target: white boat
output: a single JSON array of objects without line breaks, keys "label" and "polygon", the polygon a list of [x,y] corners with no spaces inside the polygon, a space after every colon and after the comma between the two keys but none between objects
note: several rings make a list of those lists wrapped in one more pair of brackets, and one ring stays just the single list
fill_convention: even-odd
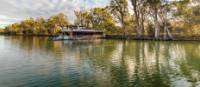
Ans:
[{"label": "white boat", "polygon": [[89,29],[84,28],[86,27],[72,26],[70,27],[69,27],[66,29],[62,29],[61,34],[57,36],[52,38],[52,40],[84,40],[89,39],[87,40],[98,39],[104,37],[104,32],[99,30]]}]

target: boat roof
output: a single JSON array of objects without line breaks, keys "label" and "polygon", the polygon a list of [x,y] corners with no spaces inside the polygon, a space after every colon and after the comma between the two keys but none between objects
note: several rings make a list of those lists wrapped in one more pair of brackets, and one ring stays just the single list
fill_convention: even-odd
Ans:
[{"label": "boat roof", "polygon": [[67,29],[69,30],[62,30],[62,32],[94,32],[92,33],[99,32],[104,32],[100,30],[96,30],[86,29],[71,29],[73,30]]},{"label": "boat roof", "polygon": [[67,27],[72,28],[76,27],[74,28],[79,27],[84,27],[86,26],[81,26],[73,25],[68,25]]}]

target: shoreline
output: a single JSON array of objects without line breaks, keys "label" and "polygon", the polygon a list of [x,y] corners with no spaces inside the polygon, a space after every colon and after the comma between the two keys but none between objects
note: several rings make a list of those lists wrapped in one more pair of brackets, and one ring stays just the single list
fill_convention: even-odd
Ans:
[{"label": "shoreline", "polygon": [[192,37],[194,38],[188,37],[178,37],[171,39],[166,39],[162,38],[156,39],[153,37],[149,37],[145,36],[147,37],[138,38],[134,35],[129,35],[125,37],[122,35],[106,35],[105,39],[109,39],[122,40],[141,40],[139,41],[145,40],[150,41],[148,40],[155,41],[200,41],[200,37]]},{"label": "shoreline", "polygon": [[[146,41],[200,41],[200,37],[192,37],[194,38],[188,37],[177,37],[173,39],[163,39],[165,38],[155,39],[154,37],[150,37],[146,36],[141,38],[137,38],[135,35],[128,35],[125,37],[122,35],[104,35],[106,36],[100,39],[115,40],[131,40]],[[34,37],[43,37],[58,36],[56,35],[14,35],[0,34],[0,36],[19,36]]]}]

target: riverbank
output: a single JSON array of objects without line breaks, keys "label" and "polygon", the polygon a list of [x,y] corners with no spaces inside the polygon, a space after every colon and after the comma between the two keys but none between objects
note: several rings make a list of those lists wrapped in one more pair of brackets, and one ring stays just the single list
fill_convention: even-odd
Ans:
[{"label": "riverbank", "polygon": [[166,39],[165,40],[162,35],[161,38],[157,39],[156,39],[153,37],[146,36],[141,38],[139,38],[135,35],[129,35],[125,36],[121,35],[107,35],[106,34],[105,39],[120,39],[124,40],[122,39],[131,40],[150,40],[165,41],[200,41],[200,37],[198,36],[187,37],[179,36],[173,37],[173,39],[168,38]]},{"label": "riverbank", "polygon": [[59,36],[57,35],[45,34],[25,34],[27,35],[23,34],[11,34],[4,33],[0,34],[0,35],[11,36],[42,36],[46,37],[53,36]]},{"label": "riverbank", "polygon": [[[148,40],[163,41],[200,41],[200,36],[185,37],[181,36],[176,36],[172,39],[171,39],[167,38],[169,39],[164,39],[162,35],[161,38],[157,39],[156,39],[153,37],[146,36],[141,38],[139,38],[135,35],[125,35],[127,36],[119,35],[104,35],[106,36],[100,39],[106,39],[110,40],[108,39],[117,40]],[[11,35],[8,34],[0,33],[0,35],[11,36],[31,36],[29,37],[33,36],[36,37],[34,36],[39,37],[46,37],[55,36],[59,36],[57,35],[43,34],[39,34],[27,35],[23,35],[19,34],[15,35],[9,34]]]}]

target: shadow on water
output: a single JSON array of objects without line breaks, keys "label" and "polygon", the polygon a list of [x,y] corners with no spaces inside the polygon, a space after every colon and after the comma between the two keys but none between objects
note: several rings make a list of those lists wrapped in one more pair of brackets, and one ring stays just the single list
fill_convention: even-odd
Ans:
[{"label": "shadow on water", "polygon": [[[4,41],[2,50],[4,50],[4,54],[0,54],[0,60],[6,63],[0,62],[0,71],[0,86],[9,86],[14,87],[18,86],[23,87],[42,87],[46,86],[55,87],[172,87],[170,86],[177,87],[194,87],[200,85],[200,53],[199,55],[200,48],[200,44],[197,42],[167,42],[145,41],[131,41],[109,40],[85,41],[48,41],[48,38],[44,37],[0,37],[0,40]],[[13,65],[16,63],[18,65]]]}]

